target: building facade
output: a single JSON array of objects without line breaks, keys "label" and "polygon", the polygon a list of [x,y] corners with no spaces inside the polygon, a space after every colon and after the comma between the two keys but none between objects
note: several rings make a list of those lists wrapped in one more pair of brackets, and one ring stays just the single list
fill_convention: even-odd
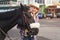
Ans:
[{"label": "building facade", "polygon": [[11,6],[17,6],[18,4],[17,5],[18,1],[19,0],[0,0],[0,7],[4,7]]},{"label": "building facade", "polygon": [[60,0],[45,0],[45,4],[46,6],[57,5],[59,2],[60,4]]},{"label": "building facade", "polygon": [[53,17],[57,17],[57,12],[59,12],[60,10],[60,0],[45,0],[45,4],[47,9],[47,13],[50,12],[53,14]]},{"label": "building facade", "polygon": [[2,7],[7,6],[19,6],[21,2],[23,4],[27,4],[27,5],[31,3],[32,3],[32,4],[36,2],[40,4],[40,8],[41,8],[40,12],[44,13],[44,9],[49,6],[56,5],[57,5],[57,8],[60,8],[60,0],[0,0],[0,7],[4,6]]}]

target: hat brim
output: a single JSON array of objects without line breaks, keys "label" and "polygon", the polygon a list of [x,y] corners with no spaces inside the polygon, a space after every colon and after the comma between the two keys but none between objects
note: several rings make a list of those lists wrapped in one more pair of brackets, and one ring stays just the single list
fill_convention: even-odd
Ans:
[{"label": "hat brim", "polygon": [[30,7],[34,7],[39,10],[39,8],[33,5],[29,5]]}]

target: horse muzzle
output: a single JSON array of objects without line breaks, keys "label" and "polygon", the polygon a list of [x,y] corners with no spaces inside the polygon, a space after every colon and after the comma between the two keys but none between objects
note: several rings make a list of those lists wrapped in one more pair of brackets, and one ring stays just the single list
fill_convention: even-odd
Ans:
[{"label": "horse muzzle", "polygon": [[39,31],[40,25],[39,23],[31,23],[30,25],[31,31],[28,33],[31,35],[37,35]]}]

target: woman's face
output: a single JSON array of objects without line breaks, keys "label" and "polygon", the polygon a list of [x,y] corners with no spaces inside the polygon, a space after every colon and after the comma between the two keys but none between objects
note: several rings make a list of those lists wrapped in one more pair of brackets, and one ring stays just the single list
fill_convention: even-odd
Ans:
[{"label": "woman's face", "polygon": [[28,11],[32,12],[33,8],[34,7],[30,7],[30,10]]},{"label": "woman's face", "polygon": [[36,14],[38,11],[39,10],[35,7],[30,7],[30,11],[34,14]]}]

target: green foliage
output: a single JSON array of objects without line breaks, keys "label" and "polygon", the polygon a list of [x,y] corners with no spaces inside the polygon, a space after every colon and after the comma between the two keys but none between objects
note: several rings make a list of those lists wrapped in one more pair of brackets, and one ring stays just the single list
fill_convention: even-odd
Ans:
[{"label": "green foliage", "polygon": [[44,13],[45,15],[46,13],[46,9],[45,7],[43,11]]},{"label": "green foliage", "polygon": [[39,11],[43,14],[46,14],[46,6],[44,5],[40,5],[41,10]]}]

